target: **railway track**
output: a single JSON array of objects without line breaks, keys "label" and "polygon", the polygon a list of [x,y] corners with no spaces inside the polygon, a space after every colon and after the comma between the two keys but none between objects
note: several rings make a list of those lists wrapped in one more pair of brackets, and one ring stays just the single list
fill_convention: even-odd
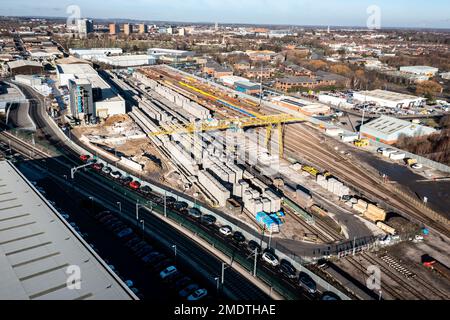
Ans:
[{"label": "railway track", "polygon": [[[363,267],[361,263],[352,257],[347,257],[346,260],[354,269],[358,271],[362,274],[368,277],[370,276],[365,268],[366,267]],[[396,289],[391,286],[384,283],[381,283],[381,287],[382,291],[387,292],[391,297],[395,299],[400,300],[404,299],[397,291]]]},{"label": "railway track", "polygon": [[384,275],[390,278],[396,282],[400,287],[411,294],[417,298],[421,300],[430,300],[431,298],[422,292],[424,289],[429,291],[430,284],[426,284],[425,286],[419,288],[412,283],[416,281],[416,277],[412,277],[408,278],[400,276],[398,272],[392,269],[388,266],[386,266],[385,262],[381,260],[378,260],[366,253],[361,253],[360,257],[364,260],[373,265],[379,266],[382,271]]},{"label": "railway track", "polygon": [[[387,203],[388,203],[418,220],[428,225],[432,225],[435,229],[447,234],[448,232],[448,225],[439,223],[430,217],[407,199],[399,196],[392,190],[383,184],[381,180],[368,176],[366,172],[339,155],[334,154],[322,146],[320,139],[310,133],[306,133],[304,127],[294,124],[292,128],[299,129],[295,131],[289,129],[290,139],[286,139],[286,148],[292,152],[297,152],[306,159],[327,170],[334,173],[337,177],[361,190],[366,192]],[[386,196],[389,193],[390,197]]]}]

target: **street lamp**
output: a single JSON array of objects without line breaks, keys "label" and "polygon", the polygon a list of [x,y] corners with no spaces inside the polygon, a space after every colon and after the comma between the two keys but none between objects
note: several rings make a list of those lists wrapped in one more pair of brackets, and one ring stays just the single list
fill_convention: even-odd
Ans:
[{"label": "street lamp", "polygon": [[91,211],[93,211],[93,206],[94,198],[95,197],[91,196],[89,198],[91,201]]},{"label": "street lamp", "polygon": [[140,220],[140,222],[142,226],[142,239],[144,239],[145,229],[145,222],[142,218],[142,220]]},{"label": "street lamp", "polygon": [[216,285],[217,293],[219,293],[220,283],[220,277],[215,277],[214,280],[216,281]]},{"label": "street lamp", "polygon": [[119,200],[117,203],[118,207],[119,205],[119,211],[121,215],[122,211],[121,203]]},{"label": "street lamp", "polygon": [[176,261],[177,255],[177,245],[172,245],[172,247],[174,250],[174,255]]}]

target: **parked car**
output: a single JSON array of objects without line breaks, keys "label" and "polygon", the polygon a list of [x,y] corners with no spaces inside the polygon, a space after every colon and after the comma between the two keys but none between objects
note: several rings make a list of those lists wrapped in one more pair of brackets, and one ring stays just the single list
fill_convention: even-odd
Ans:
[{"label": "parked car", "polygon": [[185,276],[176,281],[173,285],[174,289],[178,291],[183,288],[184,288],[190,284],[192,280],[189,277]]},{"label": "parked car", "polygon": [[232,228],[229,226],[222,226],[219,230],[220,233],[226,236],[230,236],[232,233]]},{"label": "parked car", "polygon": [[300,272],[299,277],[299,285],[305,289],[310,293],[312,294],[316,293],[317,289],[316,283],[315,282],[309,275],[304,272]]},{"label": "parked car", "polygon": [[139,189],[141,185],[140,182],[136,181],[132,181],[129,183],[129,187],[135,190],[138,190]]},{"label": "parked car", "polygon": [[261,247],[256,241],[252,240],[251,239],[248,243],[247,248],[250,250],[248,251],[254,252],[255,250],[256,249],[258,253],[261,252]]},{"label": "parked car", "polygon": [[116,218],[112,215],[110,214],[109,214],[102,216],[99,220],[99,222],[103,224],[114,219],[118,220],[116,219],[118,218]]},{"label": "parked car", "polygon": [[159,271],[163,270],[174,263],[173,262],[171,259],[167,258],[165,259],[160,261],[153,266],[152,267],[153,270],[158,272]]},{"label": "parked car", "polygon": [[297,270],[289,263],[283,263],[281,262],[279,266],[279,272],[284,276],[289,279],[295,279],[297,276]]},{"label": "parked car", "polygon": [[145,186],[144,186],[140,188],[140,192],[146,195],[150,194],[152,191],[152,189],[147,185]]},{"label": "parked car", "polygon": [[112,170],[110,167],[105,166],[105,167],[102,168],[102,172],[106,174],[110,174]]},{"label": "parked car", "polygon": [[341,298],[339,296],[332,292],[326,291],[328,292],[324,292],[321,297],[321,300],[325,300],[329,301],[334,300],[341,300]]},{"label": "parked car", "polygon": [[104,165],[100,163],[94,163],[92,166],[92,168],[98,171],[101,171],[102,170]]},{"label": "parked car", "polygon": [[200,288],[199,287],[197,284],[190,284],[180,291],[179,292],[179,296],[183,298],[185,298],[189,296],[190,294]]},{"label": "parked car", "polygon": [[161,279],[165,279],[166,278],[172,274],[175,274],[173,273],[177,272],[177,268],[174,266],[170,266],[161,271],[159,275],[160,275]]},{"label": "parked car", "polygon": [[180,201],[178,201],[174,203],[173,207],[174,209],[179,211],[180,210],[188,208],[188,204],[186,202]]},{"label": "parked car", "polygon": [[120,172],[116,171],[113,171],[110,173],[111,177],[112,177],[116,179],[118,179],[122,177],[122,174]]},{"label": "parked car", "polygon": [[195,208],[190,208],[187,210],[187,214],[192,217],[197,219],[201,217],[202,215],[199,209]]},{"label": "parked car", "polygon": [[270,265],[274,267],[278,266],[279,264],[278,258],[272,253],[268,251],[267,251],[263,253],[262,257],[263,261],[264,261]]},{"label": "parked car", "polygon": [[122,184],[124,185],[128,185],[134,180],[131,177],[127,176],[128,177],[123,177],[120,179]]},{"label": "parked car", "polygon": [[202,217],[202,222],[207,225],[212,225],[216,223],[217,219],[212,215],[207,214]]},{"label": "parked car", "polygon": [[90,155],[81,155],[80,158],[81,161],[86,162],[91,158]]},{"label": "parked car", "polygon": [[241,232],[237,231],[233,234],[233,241],[234,239],[237,243],[241,244],[239,243],[244,243],[245,241],[245,237]]},{"label": "parked car", "polygon": [[117,237],[119,238],[123,238],[133,233],[133,230],[131,228],[127,228],[123,230],[118,233],[117,232]]},{"label": "parked car", "polygon": [[126,247],[130,247],[140,242],[141,240],[141,238],[137,236],[134,236],[134,237],[128,240],[125,244]]},{"label": "parked car", "polygon": [[98,213],[93,217],[98,220],[106,216],[106,215],[110,215],[111,212],[109,211],[103,211],[99,213]]},{"label": "parked car", "polygon": [[192,294],[188,296],[187,300],[192,301],[196,301],[201,299],[207,296],[207,290],[205,289],[196,289]]}]

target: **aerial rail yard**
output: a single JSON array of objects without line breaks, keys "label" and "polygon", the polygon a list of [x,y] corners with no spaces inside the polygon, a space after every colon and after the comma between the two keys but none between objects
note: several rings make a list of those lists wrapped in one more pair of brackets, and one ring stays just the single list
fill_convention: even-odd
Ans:
[{"label": "aerial rail yard", "polygon": [[[367,242],[356,251],[370,249],[371,236],[383,234],[396,238],[401,228],[398,223],[392,223],[388,218],[391,212],[399,213],[414,223],[421,222],[438,230],[446,230],[446,225],[437,224],[433,213],[427,214],[407,197],[400,193],[367,170],[362,170],[359,164],[349,160],[347,156],[328,147],[319,133],[320,129],[317,125],[307,124],[307,117],[300,114],[287,116],[288,121],[272,122],[255,122],[272,117],[283,117],[283,113],[264,105],[260,105],[252,99],[239,96],[212,84],[186,75],[168,67],[159,66],[138,69],[130,77],[120,72],[113,76],[138,92],[140,107],[133,109],[131,116],[157,145],[165,149],[165,143],[175,139],[180,147],[175,158],[170,151],[162,151],[177,167],[183,173],[186,182],[190,181],[212,206],[234,215],[228,208],[231,203],[241,207],[241,216],[247,225],[257,229],[263,224],[265,230],[275,242],[282,243],[300,231],[301,237],[308,248],[314,242],[319,249],[322,244],[334,244],[337,254],[341,257],[354,254],[352,239],[367,237]],[[221,156],[221,150],[237,150],[236,145],[227,140],[235,141],[240,130],[246,130],[247,134],[256,131],[261,137],[263,153],[253,166],[244,162],[237,167]],[[185,114],[172,123],[154,122],[148,117],[160,102],[170,107],[172,102],[189,112],[189,107],[183,105],[182,99],[187,103],[195,103],[196,116]],[[277,176],[266,175],[262,159],[271,155],[267,142],[267,133],[271,134],[272,124],[280,127],[271,151],[282,149]],[[196,150],[195,140],[183,141],[195,133],[205,133],[200,136],[205,150],[210,155],[201,157],[204,151]],[[355,215],[361,215],[365,221],[358,220],[342,223],[343,216],[351,212]],[[364,149],[369,143],[363,139],[355,142],[353,148]],[[225,130],[227,138],[219,144],[217,140],[219,130]],[[265,219],[256,213],[268,211]],[[183,153],[189,145],[192,155]],[[249,125],[239,126],[239,122],[249,121]],[[345,249],[345,241],[351,245],[349,251]],[[296,250],[305,252],[300,243]],[[231,155],[232,163],[237,160],[236,155]],[[208,111],[199,111],[198,106],[204,107]],[[191,157],[198,161],[193,165],[190,161]],[[306,192],[297,188],[302,184]],[[311,249],[310,254],[321,250]],[[286,162],[284,155],[292,161]],[[192,175],[198,175],[198,179],[193,179]]]}]

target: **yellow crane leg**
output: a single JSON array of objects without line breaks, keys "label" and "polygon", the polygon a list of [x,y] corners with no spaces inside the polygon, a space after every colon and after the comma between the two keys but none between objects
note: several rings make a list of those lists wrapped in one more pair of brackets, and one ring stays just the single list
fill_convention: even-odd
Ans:
[{"label": "yellow crane leg", "polygon": [[269,126],[266,126],[265,144],[265,146],[270,153],[270,142],[272,127],[272,125],[267,125]]},{"label": "yellow crane leg", "polygon": [[279,142],[278,140],[279,148],[279,155],[280,159],[283,158],[284,152],[283,135],[283,125],[280,121],[280,123],[278,123],[278,136]]}]

